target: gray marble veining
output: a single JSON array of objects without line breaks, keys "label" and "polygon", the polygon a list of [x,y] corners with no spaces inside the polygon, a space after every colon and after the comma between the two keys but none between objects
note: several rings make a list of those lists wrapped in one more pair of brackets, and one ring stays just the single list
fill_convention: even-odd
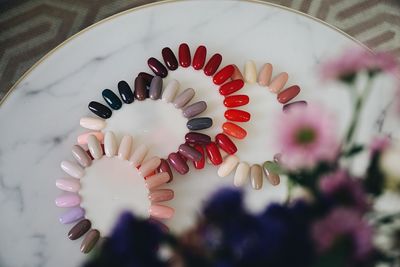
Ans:
[{"label": "gray marble veining", "polygon": [[[44,60],[24,78],[0,108],[0,212],[0,267],[42,266],[47,267],[77,266],[84,257],[79,251],[77,242],[67,241],[66,234],[70,226],[59,225],[57,218],[61,211],[55,207],[53,200],[58,193],[54,185],[56,178],[63,176],[58,162],[70,156],[70,149],[80,131],[78,118],[88,113],[87,106],[88,101],[101,99],[100,90],[114,87],[117,81],[123,79],[132,82],[134,74],[147,69],[146,62],[148,57],[155,55],[160,58],[160,51],[163,46],[177,47],[179,43],[186,42],[194,46],[205,43],[211,51],[223,51],[224,61],[242,64],[249,58],[272,61],[279,68],[287,70],[292,75],[290,79],[308,88],[318,87],[318,80],[315,73],[320,61],[341,52],[344,47],[357,46],[355,42],[340,33],[305,16],[272,6],[257,3],[232,1],[188,1],[166,3],[126,13],[98,25],[72,39]],[[306,92],[303,97],[320,98],[326,101],[344,117],[348,116],[348,111],[341,111],[337,103],[344,94],[335,95],[323,92]],[[198,179],[194,182],[186,181],[176,185],[176,194],[187,194],[188,187],[198,183]],[[378,128],[382,130],[384,110],[377,116]],[[387,99],[380,99],[377,108],[384,106]],[[208,174],[215,174],[215,170],[206,170]]]}]

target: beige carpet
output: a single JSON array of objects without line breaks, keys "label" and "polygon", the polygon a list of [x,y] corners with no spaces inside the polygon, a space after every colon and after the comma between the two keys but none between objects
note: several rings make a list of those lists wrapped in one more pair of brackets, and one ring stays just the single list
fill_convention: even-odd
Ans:
[{"label": "beige carpet", "polygon": [[[53,48],[73,34],[102,19],[111,15],[130,8],[156,1],[136,0],[31,0],[0,0],[0,101],[23,73],[29,69],[33,64]],[[391,52],[400,58],[400,0],[272,0],[271,2],[287,6],[319,18],[343,30],[364,43],[371,48]]]}]

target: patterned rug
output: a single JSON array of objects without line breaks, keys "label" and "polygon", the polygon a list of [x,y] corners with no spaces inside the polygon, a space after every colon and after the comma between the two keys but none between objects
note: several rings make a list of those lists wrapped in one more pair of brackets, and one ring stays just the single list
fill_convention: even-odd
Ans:
[{"label": "patterned rug", "polygon": [[[136,0],[40,0],[0,0],[0,100],[4,97],[11,87],[18,79],[26,71],[37,61],[48,52],[70,36],[92,24],[106,17],[127,9],[156,1]],[[321,19],[341,29],[373,49],[392,52],[400,59],[400,0],[272,0],[268,1],[295,9]]]}]

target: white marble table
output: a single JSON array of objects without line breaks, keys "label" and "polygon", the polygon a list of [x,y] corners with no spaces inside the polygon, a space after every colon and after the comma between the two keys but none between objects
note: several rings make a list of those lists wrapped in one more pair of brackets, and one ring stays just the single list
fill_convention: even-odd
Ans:
[{"label": "white marble table", "polygon": [[[359,46],[356,42],[336,30],[313,19],[280,7],[256,2],[220,1],[194,1],[176,2],[172,1],[128,11],[101,22],[70,39],[48,55],[22,79],[0,108],[0,215],[0,267],[41,266],[77,266],[84,257],[79,251],[79,242],[67,241],[66,234],[70,226],[59,225],[57,218],[61,211],[54,206],[53,200],[59,193],[53,182],[62,175],[59,164],[64,158],[71,158],[69,150],[77,135],[83,131],[78,122],[81,116],[88,114],[87,105],[88,101],[101,98],[100,92],[104,88],[115,88],[118,81],[124,79],[131,83],[134,76],[140,71],[149,71],[146,62],[148,57],[155,55],[160,58],[160,49],[169,45],[176,53],[179,43],[188,42],[193,50],[198,44],[205,44],[211,52],[221,52],[224,57],[223,63],[233,63],[242,66],[247,59],[254,59],[259,66],[266,61],[273,62],[277,69],[290,73],[290,82],[300,84],[304,90],[301,97],[310,101],[318,99],[337,112],[343,129],[350,113],[346,91],[322,88],[315,73],[321,61],[341,52],[344,47]],[[217,177],[215,168],[208,167],[203,172],[194,172],[187,177],[176,176],[170,187],[175,189],[176,199],[171,203],[177,208],[176,217],[170,224],[174,230],[180,230],[190,225],[202,200],[214,188],[232,183],[232,177],[222,179]],[[274,189],[267,185],[260,191],[251,193],[247,201],[253,209],[261,208],[267,201],[283,199],[285,193],[284,185]],[[375,122],[389,98],[389,94],[372,101],[364,133],[376,131]],[[255,151],[256,157],[263,156],[263,152]],[[266,99],[266,106],[274,99]],[[217,122],[222,120],[216,116]]]}]

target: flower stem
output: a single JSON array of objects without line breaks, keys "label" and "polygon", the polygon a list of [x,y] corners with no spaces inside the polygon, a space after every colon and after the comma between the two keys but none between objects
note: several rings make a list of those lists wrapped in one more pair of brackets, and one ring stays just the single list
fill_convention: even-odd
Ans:
[{"label": "flower stem", "polygon": [[[369,76],[367,83],[367,84],[362,94],[357,96],[355,104],[352,118],[351,123],[346,135],[344,143],[346,146],[350,146],[351,142],[352,142],[359,122],[360,116],[363,106],[365,103],[370,94],[372,87],[372,81],[370,77]],[[355,90],[355,88],[353,88],[349,90]]]},{"label": "flower stem", "polygon": [[287,179],[287,188],[288,192],[287,193],[287,197],[285,202],[288,203],[290,203],[291,197],[292,199],[292,195],[294,184],[294,183],[291,179]]},{"label": "flower stem", "polygon": [[353,138],[356,128],[358,124],[358,120],[361,112],[362,105],[363,105],[361,96],[356,100],[355,107],[353,114],[350,126],[346,135],[345,143],[348,144],[350,144]]}]

